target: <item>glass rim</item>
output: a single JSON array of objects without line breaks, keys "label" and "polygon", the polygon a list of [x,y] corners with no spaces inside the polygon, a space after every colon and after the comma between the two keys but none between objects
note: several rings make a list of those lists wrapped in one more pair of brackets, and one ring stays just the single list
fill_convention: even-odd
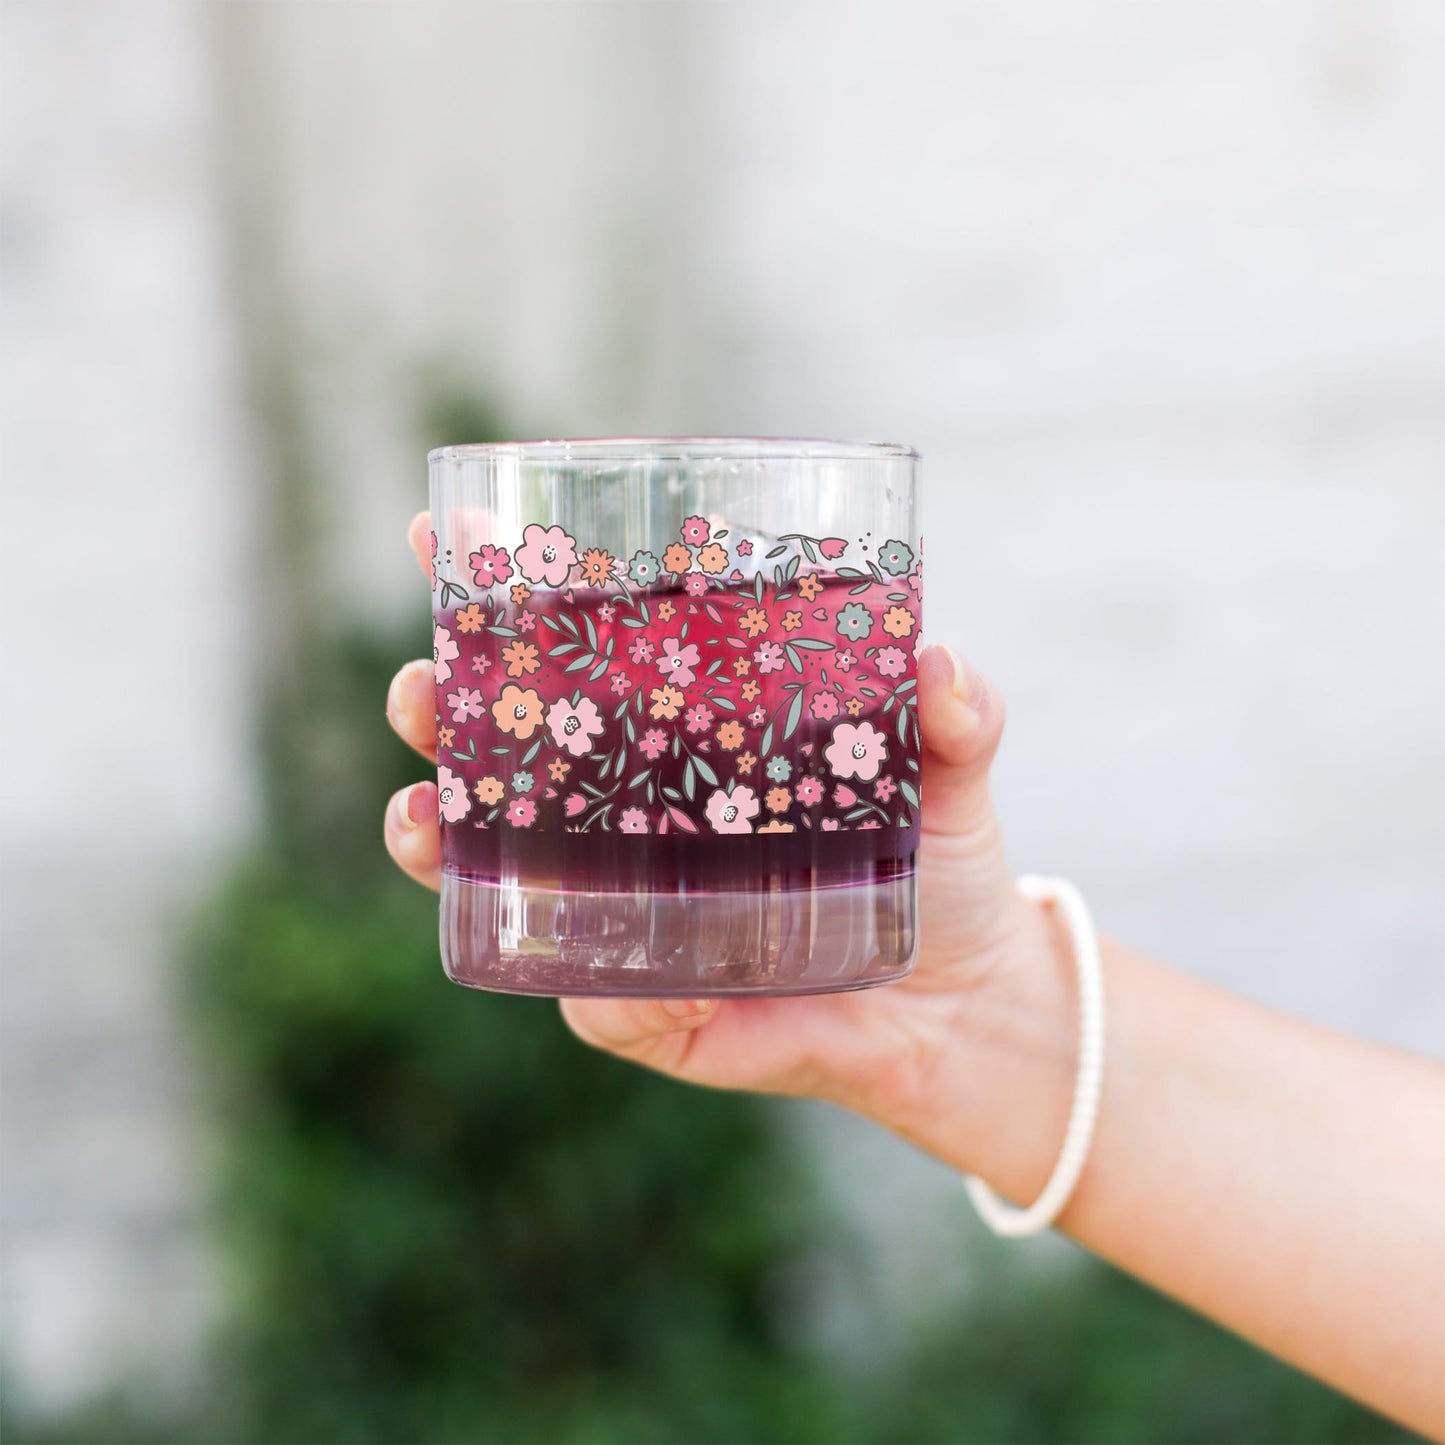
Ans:
[{"label": "glass rim", "polygon": [[838,440],[812,437],[748,437],[683,436],[677,437],[616,437],[524,440],[448,445],[430,450],[428,463],[492,457],[535,462],[571,462],[645,460],[689,462],[724,461],[919,461],[920,452],[904,443]]}]

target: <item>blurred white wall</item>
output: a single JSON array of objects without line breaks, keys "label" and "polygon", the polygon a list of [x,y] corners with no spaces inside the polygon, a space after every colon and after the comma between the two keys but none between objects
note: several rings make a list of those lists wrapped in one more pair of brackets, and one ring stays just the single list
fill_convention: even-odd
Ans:
[{"label": "blurred white wall", "polygon": [[177,922],[250,815],[250,632],[244,566],[253,497],[211,147],[214,94],[203,11],[194,5],[5,4],[0,16],[0,206],[4,509],[0,617],[4,640],[3,745],[0,749],[0,942],[4,1007],[0,1020],[0,1358],[15,1409],[57,1410],[135,1370],[147,1378],[150,1404],[187,1385],[209,1293],[199,1230],[202,1163],[193,1131],[195,1088],[174,1014],[171,957]]},{"label": "blurred white wall", "polygon": [[[6,709],[5,1157],[6,1363],[38,1392],[93,1378],[144,1245],[183,1216],[181,1075],[145,1047],[168,1027],[158,959],[179,855],[244,824],[247,608],[237,560],[266,486],[245,446],[232,332],[263,333],[264,383],[300,397],[301,452],[325,463],[331,565],[374,618],[425,617],[400,530],[425,493],[417,420],[439,385],[479,388],[524,432],[733,431],[893,436],[926,453],[929,631],[969,650],[1001,684],[1012,714],[998,787],[1018,865],[1079,878],[1105,926],[1185,967],[1293,1011],[1419,1049],[1445,1045],[1445,315],[1436,258],[1445,253],[1445,9],[1434,3],[940,4],[5,6],[6,638],[10,677],[45,676],[57,627],[75,626],[46,530],[120,547],[126,567],[84,577],[107,606],[82,637],[103,702]],[[886,1246],[879,1272],[899,1291],[938,1275],[939,1240],[964,1219],[955,1182],[869,1130],[801,1109],[850,1210]],[[35,763],[84,725],[107,751],[93,773]],[[75,909],[70,817],[85,798],[95,894]],[[126,1213],[129,1175],[158,1184],[164,1208]],[[108,1271],[87,1266],[94,1240],[125,1238]],[[228,308],[220,283],[225,255],[246,282]],[[174,603],[205,584],[208,613]]]}]

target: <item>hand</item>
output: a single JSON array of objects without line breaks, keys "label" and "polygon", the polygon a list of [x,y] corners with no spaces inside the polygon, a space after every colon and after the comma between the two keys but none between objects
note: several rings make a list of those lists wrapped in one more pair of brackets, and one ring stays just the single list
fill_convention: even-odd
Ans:
[{"label": "hand", "polygon": [[[988,773],[1003,727],[1003,704],[995,691],[947,647],[931,646],[920,657],[918,697],[924,743],[921,869],[922,951],[916,970],[907,980],[881,989],[804,998],[700,1000],[564,999],[562,1014],[579,1039],[697,1085],[820,1097],[850,1107],[952,1158],[982,1155],[986,1145],[969,1146],[958,1119],[959,1079],[978,1092],[968,1113],[979,1119],[991,1088],[983,1071],[958,1068],[965,1044],[1003,1010],[1013,1013],[1040,1005],[1041,962],[1056,951],[1051,926],[1043,912],[1022,900],[1013,887],[988,789]],[[389,850],[401,869],[429,887],[439,887],[440,845],[435,786],[421,782],[393,797],[384,829]],[[431,661],[407,663],[391,684],[387,714],[398,734],[428,759],[436,758],[435,707]],[[423,570],[430,576],[430,518],[424,512],[412,522],[409,536]]]}]

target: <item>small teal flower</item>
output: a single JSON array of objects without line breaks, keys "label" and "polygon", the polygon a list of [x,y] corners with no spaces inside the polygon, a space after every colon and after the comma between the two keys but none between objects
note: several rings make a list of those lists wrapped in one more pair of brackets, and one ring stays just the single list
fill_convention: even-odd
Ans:
[{"label": "small teal flower", "polygon": [[836,628],[838,633],[851,641],[860,641],[867,638],[873,629],[874,617],[862,603],[850,602],[840,609],[836,615]]},{"label": "small teal flower", "polygon": [[891,539],[882,544],[878,553],[878,562],[887,572],[894,576],[902,576],[908,573],[913,563],[914,555],[911,548],[899,540]]},{"label": "small teal flower", "polygon": [[514,792],[520,795],[530,794],[536,784],[532,772],[525,770],[517,770],[511,780],[511,786]]},{"label": "small teal flower", "polygon": [[634,582],[643,587],[650,586],[660,574],[660,564],[657,557],[649,551],[640,550],[633,555],[629,565],[629,575]]},{"label": "small teal flower", "polygon": [[788,781],[792,771],[791,764],[787,758],[780,755],[775,755],[767,761],[766,771],[768,777],[772,782],[781,783]]}]

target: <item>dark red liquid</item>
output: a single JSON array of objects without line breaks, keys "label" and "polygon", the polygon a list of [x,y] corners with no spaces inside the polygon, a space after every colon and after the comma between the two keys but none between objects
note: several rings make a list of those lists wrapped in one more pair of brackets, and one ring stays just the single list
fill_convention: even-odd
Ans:
[{"label": "dark red liquid", "polygon": [[[467,789],[464,815],[443,819],[444,871],[464,881],[580,892],[710,894],[738,891],[825,889],[877,883],[912,873],[918,842],[919,736],[914,695],[917,596],[903,579],[822,576],[782,585],[715,587],[693,598],[674,582],[629,592],[581,588],[512,601],[503,587],[471,613],[454,608],[436,616],[447,637],[437,693],[443,783]],[[671,650],[685,660],[670,672],[658,665]],[[552,706],[586,718],[568,723]]]}]

